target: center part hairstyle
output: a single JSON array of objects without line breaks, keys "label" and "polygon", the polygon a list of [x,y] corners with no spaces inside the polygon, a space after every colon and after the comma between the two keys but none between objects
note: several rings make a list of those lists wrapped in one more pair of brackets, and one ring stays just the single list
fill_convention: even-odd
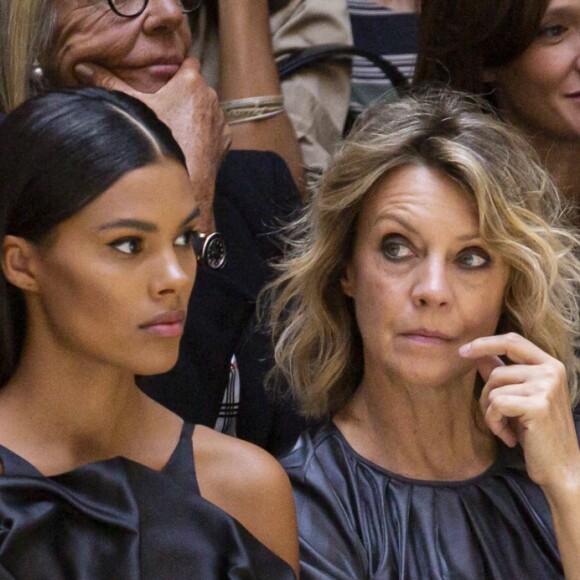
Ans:
[{"label": "center part hairstyle", "polygon": [[[127,173],[166,158],[172,158],[185,167],[185,159],[170,130],[142,103],[122,93],[112,93],[95,88],[65,90],[30,99],[11,113],[0,124],[0,241],[7,235],[17,236],[38,244],[50,243],[50,235],[58,224],[73,216],[102,194]],[[23,293],[8,282],[2,270],[0,277],[0,387],[10,379],[18,363],[24,341],[27,321]]]},{"label": "center part hairstyle", "polygon": [[351,301],[343,292],[340,281],[353,250],[357,220],[366,197],[387,173],[403,166],[414,165],[435,168],[459,184],[478,209],[480,235],[506,262],[510,270],[498,332],[516,331],[565,364],[572,404],[577,400],[579,363],[573,351],[579,334],[580,244],[572,229],[563,224],[559,194],[526,141],[489,112],[483,114],[484,102],[455,92],[438,90],[409,96],[391,104],[380,105],[366,113],[334,157],[303,215],[289,231],[289,252],[280,267],[280,276],[270,287],[265,303],[271,310],[271,328],[276,342],[274,375],[280,375],[289,382],[306,416],[317,418],[340,409],[348,401],[362,379],[364,362],[362,345]]},{"label": "center part hairstyle", "polygon": [[550,0],[421,0],[419,46],[414,80],[416,84],[439,82],[447,85],[456,90],[480,94],[490,91],[484,80],[484,70],[504,66],[522,54],[535,38]]}]

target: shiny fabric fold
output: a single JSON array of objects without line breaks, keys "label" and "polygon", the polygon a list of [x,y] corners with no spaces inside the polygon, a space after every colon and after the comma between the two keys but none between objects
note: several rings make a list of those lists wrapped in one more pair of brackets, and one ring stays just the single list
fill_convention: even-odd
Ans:
[{"label": "shiny fabric fold", "polygon": [[300,541],[301,578],[321,580],[383,579],[387,580],[432,579],[469,579],[504,580],[509,578],[542,579],[564,578],[549,508],[542,490],[527,477],[521,450],[499,445],[496,461],[486,472],[470,480],[451,482],[413,480],[388,472],[357,454],[334,424],[330,423],[303,433],[294,449],[281,460],[291,480],[295,495]]},{"label": "shiny fabric fold", "polygon": [[156,471],[121,457],[89,464],[62,475],[47,478],[19,456],[0,446],[0,459],[4,467],[4,474],[0,479],[0,580],[38,580],[42,579],[61,580],[213,579],[252,579],[271,578],[294,578],[291,568],[259,542],[240,524],[219,508],[201,497],[196,479],[191,438],[194,426],[185,423],[179,442],[168,463],[162,471]]}]

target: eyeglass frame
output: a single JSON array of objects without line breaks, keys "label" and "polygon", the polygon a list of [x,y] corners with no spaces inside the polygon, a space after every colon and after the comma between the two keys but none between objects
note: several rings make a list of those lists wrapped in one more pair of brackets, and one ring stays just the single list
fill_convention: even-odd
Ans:
[{"label": "eyeglass frame", "polygon": [[[149,3],[149,0],[142,0],[143,4],[141,9],[137,12],[131,15],[123,14],[116,8],[114,4],[114,0],[107,0],[110,8],[115,14],[121,17],[126,18],[135,18],[141,15],[146,9]],[[187,14],[193,12],[198,9],[201,5],[203,0],[198,0],[198,1],[195,7],[190,9],[183,9],[182,7],[182,12]]]}]

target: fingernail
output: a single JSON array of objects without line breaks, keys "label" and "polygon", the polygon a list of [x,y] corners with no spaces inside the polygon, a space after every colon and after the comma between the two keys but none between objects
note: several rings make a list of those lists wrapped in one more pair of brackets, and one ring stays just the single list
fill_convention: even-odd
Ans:
[{"label": "fingernail", "polygon": [[93,77],[94,73],[94,69],[88,65],[84,64],[77,64],[74,68],[75,73],[80,80],[85,81],[91,81]]},{"label": "fingernail", "polygon": [[459,353],[462,355],[464,355],[468,353],[471,349],[471,343],[467,343],[459,348]]}]

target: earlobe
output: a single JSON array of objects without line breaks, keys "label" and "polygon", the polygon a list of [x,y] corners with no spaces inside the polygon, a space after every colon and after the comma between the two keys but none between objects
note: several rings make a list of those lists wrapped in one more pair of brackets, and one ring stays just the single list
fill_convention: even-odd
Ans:
[{"label": "earlobe", "polygon": [[351,264],[348,264],[344,269],[343,273],[340,279],[341,286],[343,291],[345,295],[352,298],[354,293],[353,290],[353,280],[354,278]]},{"label": "earlobe", "polygon": [[4,237],[2,248],[2,268],[5,276],[8,282],[24,291],[35,292],[38,288],[33,265],[34,246],[29,241],[17,236],[9,235]]}]

